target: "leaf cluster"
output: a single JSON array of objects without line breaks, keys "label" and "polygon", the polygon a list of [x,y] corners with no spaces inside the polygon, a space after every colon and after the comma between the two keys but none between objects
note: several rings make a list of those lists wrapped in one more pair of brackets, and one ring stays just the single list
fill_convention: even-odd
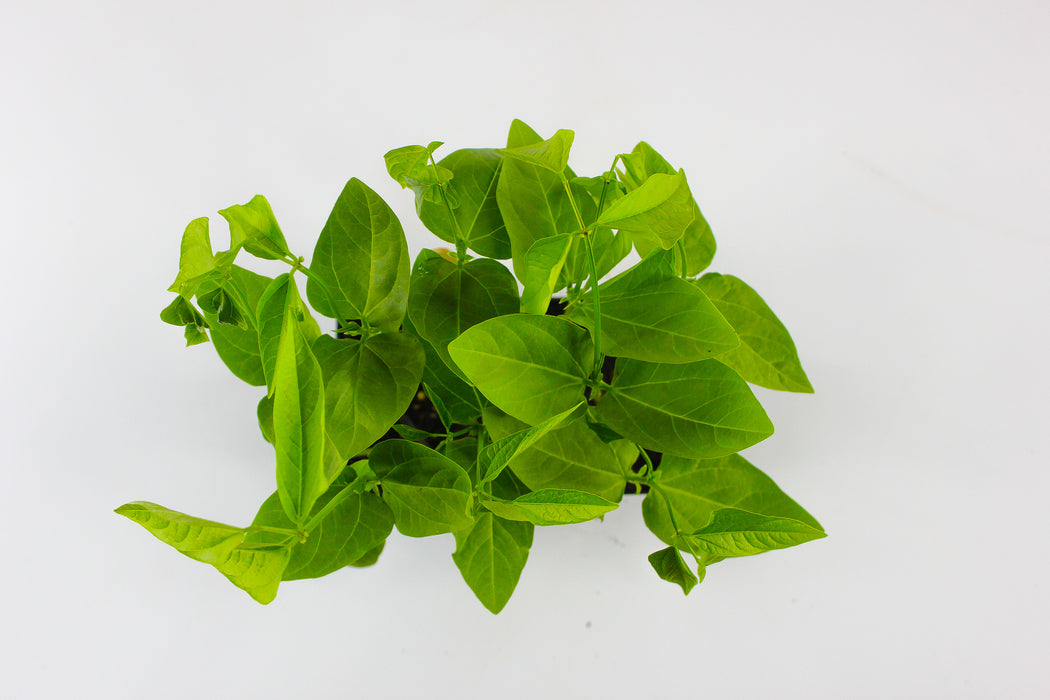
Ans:
[{"label": "leaf cluster", "polygon": [[[263,390],[257,409],[261,434],[274,447],[276,488],[247,527],[223,525],[141,501],[116,509],[180,552],[212,566],[262,604],[273,600],[282,581],[323,576],[345,567],[373,565],[394,528],[409,538],[452,533],[457,544],[452,559],[476,597],[495,614],[507,604],[526,564],[535,528],[592,521],[617,508],[629,484],[646,492],[644,523],[667,546],[648,557],[658,575],[689,592],[713,562],[795,545],[825,535],[819,523],[738,453],[772,434],[773,426],[749,385],[799,392],[812,391],[788,332],[758,294],[737,277],[708,272],[716,242],[684,175],[645,142],[614,158],[609,170],[595,177],[577,176],[567,164],[574,133],[562,129],[546,140],[521,121],[513,122],[504,148],[467,148],[436,158],[441,142],[397,148],[384,156],[390,176],[413,192],[419,221],[452,248],[423,249],[411,265],[403,227],[390,207],[365,183],[352,178],[341,192],[318,238],[309,266],[290,250],[269,204],[262,196],[218,212],[229,223],[230,247],[214,253],[206,217],[192,221],[183,234],[173,299],[160,318],[183,329],[187,346],[210,341],[234,376]],[[235,264],[241,252],[289,266],[271,278]],[[420,403],[430,404],[440,421],[418,425],[406,411]],[[610,273],[634,251],[640,259],[620,274]],[[336,332],[322,332],[314,313],[329,319]],[[563,315],[546,313],[556,298]]]}]

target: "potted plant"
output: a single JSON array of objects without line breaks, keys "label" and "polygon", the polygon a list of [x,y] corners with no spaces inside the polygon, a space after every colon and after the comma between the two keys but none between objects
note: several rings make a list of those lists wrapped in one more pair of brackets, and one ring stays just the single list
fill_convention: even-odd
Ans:
[{"label": "potted plant", "polygon": [[[738,452],[773,434],[773,426],[748,384],[790,391],[812,392],[788,332],[756,292],[734,276],[706,273],[716,245],[684,174],[643,141],[596,177],[578,177],[567,164],[574,133],[563,129],[547,139],[515,120],[505,148],[461,149],[437,159],[438,142],[395,149],[384,156],[391,177],[414,192],[418,219],[452,249],[422,250],[411,267],[402,225],[383,199],[356,178],[345,185],[318,239],[309,265],[290,250],[264,197],[219,211],[229,224],[231,246],[215,254],[205,217],[191,222],[183,235],[174,299],[160,318],[183,328],[188,346],[209,340],[235,377],[266,390],[256,409],[262,434],[276,449],[276,488],[247,527],[229,526],[138,501],[116,509],[180,552],[212,566],[262,604],[273,600],[281,581],[323,576],[341,568],[374,564],[394,526],[405,536],[455,535],[454,564],[485,607],[497,614],[509,600],[528,557],[535,527],[587,522],[615,509],[627,490],[645,491],[644,523],[666,546],[648,557],[657,575],[689,592],[714,562],[799,544],[826,535],[818,522]],[[290,266],[272,279],[235,264],[244,253]],[[335,322],[336,334],[323,333],[310,309]],[[641,260],[613,277],[612,270],[634,250]],[[557,294],[560,315],[546,314]],[[305,278],[305,301],[295,280]]]}]

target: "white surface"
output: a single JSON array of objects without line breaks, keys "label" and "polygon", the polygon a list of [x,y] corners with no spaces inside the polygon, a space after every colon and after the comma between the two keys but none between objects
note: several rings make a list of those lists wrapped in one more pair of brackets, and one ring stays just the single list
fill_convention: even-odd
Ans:
[{"label": "white surface", "polygon": [[[5,2],[0,9],[0,208],[3,223],[2,510],[8,528],[0,595],[0,695],[7,697],[417,697],[1044,698],[1050,696],[1046,501],[1050,480],[1047,350],[1050,160],[1050,6],[1043,2],[698,3],[527,2],[285,3]],[[519,589],[502,615],[493,617],[474,601],[450,560],[451,538],[410,540],[395,535],[377,567],[283,586],[275,604],[260,607],[210,569],[176,554],[110,510],[127,500],[148,499],[206,517],[245,523],[272,487],[272,455],[256,433],[254,391],[232,378],[207,346],[184,350],[178,330],[159,323],[182,229],[192,217],[212,215],[214,242],[223,241],[215,209],[267,194],[294,250],[307,255],[339,189],[351,175],[365,179],[403,215],[413,253],[434,241],[411,217],[411,198],[385,176],[381,156],[389,148],[441,138],[452,148],[500,144],[514,116],[541,130],[576,129],[575,169],[600,173],[615,154],[646,138],[685,170],[720,243],[713,269],[749,280],[790,327],[817,392],[811,397],[760,392],[779,432],[748,455],[825,524],[831,537],[796,549],[719,564],[688,598],[653,575],[644,557],[657,548],[632,500],[601,524],[540,531]]]}]

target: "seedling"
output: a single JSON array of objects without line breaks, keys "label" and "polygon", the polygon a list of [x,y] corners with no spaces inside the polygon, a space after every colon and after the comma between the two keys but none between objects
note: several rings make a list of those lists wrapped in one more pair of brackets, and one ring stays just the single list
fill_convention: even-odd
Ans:
[{"label": "seedling", "polygon": [[[627,490],[645,491],[644,524],[667,546],[648,557],[657,575],[689,592],[716,561],[793,546],[826,535],[818,522],[738,453],[772,434],[774,428],[748,383],[785,391],[812,392],[787,330],[755,291],[735,276],[705,273],[716,251],[713,235],[684,176],[645,142],[614,158],[608,171],[596,177],[578,177],[567,164],[574,132],[561,129],[546,141],[521,121],[513,122],[506,148],[459,149],[437,160],[438,142],[395,149],[384,156],[390,176],[414,193],[418,219],[453,249],[422,250],[411,268],[403,228],[388,204],[357,178],[346,184],[318,238],[310,264],[291,251],[264,197],[219,211],[230,227],[230,249],[214,253],[206,217],[191,222],[183,234],[174,301],[160,314],[165,322],[184,327],[187,346],[209,341],[235,377],[266,390],[256,409],[262,434],[276,449],[276,489],[245,528],[208,521],[143,501],[116,509],[180,552],[212,566],[262,604],[273,600],[282,581],[324,576],[345,567],[375,564],[394,526],[405,536],[455,535],[453,561],[478,599],[495,614],[506,605],[522,574],[536,528],[595,520],[616,508]],[[242,252],[290,267],[271,279],[235,264]],[[441,421],[413,422],[410,406],[430,404]],[[641,260],[613,277],[611,272],[635,250]],[[334,332],[322,332],[313,312],[328,318]],[[563,315],[546,314],[553,297],[559,299]]]}]

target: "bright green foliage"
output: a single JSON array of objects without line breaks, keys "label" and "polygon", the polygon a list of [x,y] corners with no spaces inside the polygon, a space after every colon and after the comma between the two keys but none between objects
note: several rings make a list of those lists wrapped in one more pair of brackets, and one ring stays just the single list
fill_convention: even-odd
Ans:
[{"label": "bright green foliage", "polygon": [[274,387],[273,379],[279,344],[285,320],[291,315],[297,320],[301,332],[306,342],[313,342],[320,334],[320,328],[303,303],[293,278],[289,273],[284,273],[275,278],[262,293],[256,306],[256,327],[258,335],[259,351],[265,382],[268,387],[268,394],[272,394]]},{"label": "bright green foliage", "polygon": [[324,379],[326,433],[345,459],[354,456],[382,437],[394,422],[403,415],[416,392],[421,378],[424,362],[422,343],[418,338],[404,333],[383,333],[363,339],[338,340],[326,335],[320,337],[312,344]]},{"label": "bright green foliage", "polygon": [[567,410],[582,400],[585,383],[593,367],[593,346],[588,332],[563,318],[522,314],[512,314],[491,319],[469,329],[448,346],[454,361],[480,391],[503,411],[531,425],[541,423],[549,416]]},{"label": "bright green foliage", "polygon": [[[561,128],[545,139],[522,121],[513,121],[503,149],[490,144],[455,150],[438,160],[439,141],[391,149],[383,156],[391,178],[413,192],[419,222],[448,246],[419,252],[412,267],[403,228],[388,205],[359,179],[348,181],[320,232],[310,264],[290,249],[269,204],[261,195],[220,211],[230,228],[230,249],[213,252],[206,217],[191,221],[182,238],[174,300],[161,313],[162,321],[182,327],[188,346],[212,339],[218,355],[236,377],[263,390],[255,409],[262,437],[274,447],[276,488],[246,528],[232,527],[138,501],[116,509],[186,556],[211,565],[261,603],[274,599],[278,584],[375,564],[394,528],[409,537],[455,536],[454,564],[479,601],[494,614],[506,607],[527,563],[535,528],[599,520],[622,502],[629,484],[648,493],[641,505],[646,526],[667,547],[648,556],[656,575],[689,593],[717,561],[791,546],[825,536],[821,524],[737,452],[771,435],[774,428],[748,383],[803,393],[812,391],[788,331],[754,290],[730,275],[700,274],[713,260],[715,240],[684,175],[643,140],[598,175],[577,175],[569,165],[574,133]],[[284,266],[268,277],[234,264],[242,252]],[[334,319],[322,333],[313,313]],[[623,263],[633,248],[642,259]]]},{"label": "bright green foliage", "polygon": [[629,232],[636,244],[640,241],[659,245],[665,249],[669,249],[680,240],[695,216],[692,206],[692,199],[683,170],[672,174],[655,173],[641,185],[616,202],[599,216],[597,224]]},{"label": "bright green foliage", "polygon": [[406,536],[421,537],[450,532],[457,532],[471,525],[472,519],[469,509],[471,497],[471,485],[469,476],[456,462],[433,450],[417,443],[401,440],[388,440],[377,445],[370,455],[369,462],[383,486],[383,496],[393,512],[397,529]]},{"label": "bright green foliage", "polygon": [[[716,244],[710,227],[694,198],[692,204],[694,217],[692,222],[686,229],[681,240],[681,248],[685,256],[687,276],[696,276],[710,265],[716,250]],[[653,174],[675,174],[675,170],[667,161],[648,144],[643,141],[636,145],[631,154],[625,154],[621,156],[626,170],[620,174],[620,180],[628,191],[638,188]],[[649,238],[643,237],[634,242],[640,255],[646,257],[656,246],[656,242]]]},{"label": "bright green foliage", "polygon": [[456,551],[452,556],[465,581],[485,607],[494,614],[499,613],[510,599],[526,563],[533,540],[534,526],[530,523],[504,519],[487,512],[480,512],[470,530],[456,533]]},{"label": "bright green foliage", "polygon": [[[574,421],[552,430],[515,455],[509,463],[510,469],[530,490],[563,489],[588,492],[617,503],[623,495],[629,469],[639,455],[634,443],[622,439],[606,443],[583,421]],[[499,440],[529,427],[491,406],[485,410],[485,421],[493,438]]]},{"label": "bright green foliage", "polygon": [[279,547],[251,548],[243,545],[247,530],[193,517],[147,502],[133,502],[117,508],[116,512],[138,523],[159,539],[189,557],[211,565],[238,587],[247,592],[258,602],[265,604],[274,599],[288,556],[287,549]]},{"label": "bright green foliage", "polygon": [[229,224],[231,236],[231,252],[242,247],[252,255],[265,259],[277,260],[290,256],[287,244],[267,200],[262,195],[257,195],[244,205],[235,205],[219,211]]},{"label": "bright green foliage", "polygon": [[314,250],[307,290],[308,299],[316,310],[329,318],[364,321],[383,330],[396,330],[404,317],[408,294],[409,258],[404,232],[394,212],[377,194],[361,181],[353,178],[346,184],[321,232]]},{"label": "bright green foliage", "polygon": [[454,152],[440,160],[437,165],[452,174],[446,188],[451,194],[450,206],[445,207],[445,202],[425,199],[417,202],[417,210],[421,221],[427,228],[441,239],[454,244],[459,238],[465,241],[468,248],[488,258],[505,259],[511,257],[511,249],[504,222],[497,203],[496,192],[503,157],[493,149],[462,149]]},{"label": "bright green foliage", "polygon": [[490,318],[516,312],[519,303],[516,283],[511,273],[500,263],[487,259],[475,259],[462,264],[452,262],[432,251],[423,250],[418,257],[412,271],[412,290],[409,298],[408,313],[416,333],[429,343],[449,368],[462,378],[466,378],[448,355],[448,344],[469,328]]},{"label": "bright green foliage", "polygon": [[[643,515],[650,530],[666,543],[674,544],[676,523],[680,534],[692,533],[707,524],[715,511],[728,508],[744,510],[769,517],[795,520],[822,531],[820,523],[780,489],[770,478],[738,454],[716,459],[688,459],[665,455],[659,467],[659,489],[651,491],[643,503]],[[672,523],[671,512],[675,515]]]},{"label": "bright green foliage", "polygon": [[734,276],[709,273],[695,282],[736,330],[741,340],[739,347],[724,354],[719,360],[738,372],[747,381],[771,389],[809,393],[814,391],[802,367],[794,344],[787,330],[760,296],[744,282]]},{"label": "bright green foliage", "polygon": [[772,517],[732,508],[715,510],[709,523],[698,530],[681,536],[690,550],[702,553],[703,558],[720,560],[725,558],[750,555],[793,546],[827,536],[824,532],[808,524],[787,518]]},{"label": "bright green foliage", "polygon": [[[290,557],[282,576],[284,581],[320,577],[361,560],[377,547],[381,547],[393,529],[393,515],[383,499],[372,493],[354,493],[348,479],[342,477],[330,487],[314,506],[314,514],[322,512],[332,501],[338,499],[337,503],[327,512],[304,542],[296,542],[291,546]],[[253,521],[252,526],[289,529],[295,526],[285,516],[276,492],[264,502]],[[347,489],[352,490],[348,495],[342,496]],[[262,532],[262,538],[273,536]]]},{"label": "bright green foliage", "polygon": [[316,499],[322,495],[329,485],[325,467],[325,397],[321,368],[300,328],[298,296],[294,284],[289,284],[288,300],[277,350],[273,376],[274,396],[273,419],[278,493],[286,515],[297,525],[303,525]]},{"label": "bright green foliage", "polygon": [[542,314],[546,312],[552,295],[562,287],[558,282],[568,255],[572,247],[574,234],[565,233],[541,239],[532,244],[525,256],[524,289],[521,300],[521,312],[525,313]]},{"label": "bright green foliage", "polygon": [[610,387],[599,401],[596,414],[599,419],[620,434],[646,448],[678,456],[708,458],[729,455],[759,442],[773,434],[773,426],[762,407],[746,383],[734,372],[716,360],[706,360],[685,364],[650,363],[637,360],[622,360],[617,363],[616,374]]},{"label": "bright green foliage", "polygon": [[[682,364],[709,358],[735,348],[740,342],[735,331],[715,306],[694,284],[669,274],[675,256],[658,254],[647,258],[646,262],[605,283],[601,289],[602,347],[611,355],[661,363]],[[594,331],[593,300],[591,295],[585,295],[567,312],[567,317]]]},{"label": "bright green foliage", "polygon": [[579,523],[601,517],[606,513],[617,508],[617,504],[590,493],[566,489],[543,489],[525,494],[509,501],[482,496],[482,505],[487,509],[508,520],[526,521],[536,525],[547,526]]},{"label": "bright green foliage", "polygon": [[[209,321],[213,343],[220,358],[235,376],[253,386],[265,386],[266,381],[259,340],[258,323],[256,312],[260,299],[273,280],[235,265],[229,270],[230,276],[221,281],[238,306],[245,323],[243,327],[220,323],[218,318],[213,318],[206,309],[203,314]],[[311,323],[312,317],[304,315],[304,322]],[[310,328],[303,331],[313,333]],[[202,289],[213,283],[207,283]]]},{"label": "bright green foliage", "polygon": [[[649,555],[648,559],[653,568],[662,579],[680,586],[686,596],[699,581],[684,561],[679,551],[673,547],[668,547]],[[701,576],[704,572],[704,568],[700,568]]]}]

